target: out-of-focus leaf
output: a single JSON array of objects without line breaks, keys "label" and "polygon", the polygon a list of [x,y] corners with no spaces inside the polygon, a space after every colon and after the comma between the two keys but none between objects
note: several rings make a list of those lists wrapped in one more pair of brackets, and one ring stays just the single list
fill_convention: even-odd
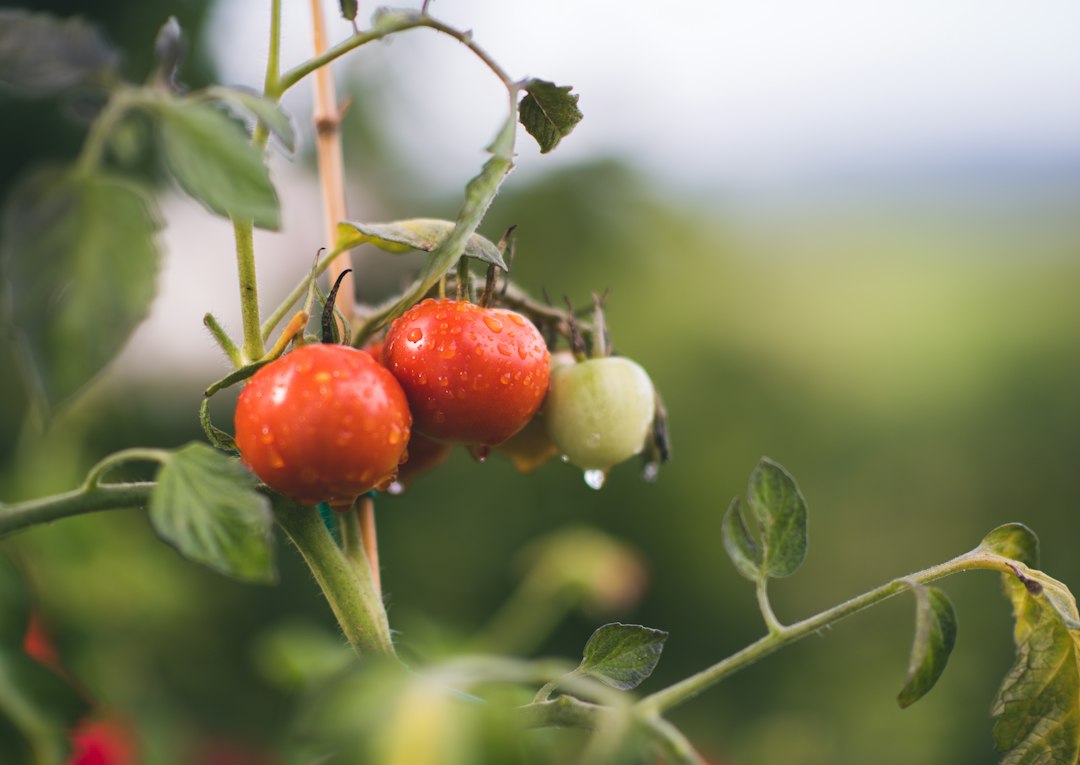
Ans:
[{"label": "out-of-focus leaf", "polygon": [[16,647],[21,646],[28,627],[30,608],[29,598],[22,578],[15,566],[4,557],[0,556],[0,646]]},{"label": "out-of-focus leaf", "polygon": [[663,646],[668,636],[667,632],[638,625],[613,623],[602,626],[594,632],[585,646],[582,661],[577,672],[593,677],[610,686],[620,690],[631,690],[650,676],[659,661]]},{"label": "out-of-focus leaf", "polygon": [[47,169],[29,177],[15,188],[5,206],[0,244],[0,265],[7,287],[5,319],[14,326],[29,387],[46,405],[53,406],[69,398],[100,372],[118,352],[147,313],[154,294],[159,257],[154,237],[160,223],[152,200],[133,185],[117,178]]},{"label": "out-of-focus leaf", "polygon": [[520,122],[539,145],[542,153],[548,153],[557,146],[559,142],[571,132],[583,116],[577,105],[579,96],[571,93],[571,86],[558,86],[551,82],[532,78],[523,86],[527,93],[520,103]]},{"label": "out-of-focus leaf", "polygon": [[276,579],[272,534],[272,518],[268,500],[255,490],[255,479],[240,462],[203,444],[192,443],[172,454],[157,473],[157,484],[150,501],[149,511],[151,523],[158,534],[187,557],[227,575],[246,581],[271,582]]},{"label": "out-of-focus leaf", "polygon": [[278,229],[280,220],[278,200],[261,152],[251,144],[243,128],[215,107],[195,100],[170,98],[157,101],[155,111],[160,119],[160,132],[169,169],[185,191],[215,213],[241,220],[252,220],[255,226],[267,229]]},{"label": "out-of-focus leaf", "polygon": [[295,691],[331,678],[356,661],[356,654],[341,639],[339,635],[313,623],[293,621],[272,628],[262,633],[255,646],[255,663],[262,676],[270,682],[286,690]]},{"label": "out-of-focus leaf", "polygon": [[291,119],[278,102],[246,89],[238,87],[212,86],[205,91],[206,96],[219,100],[253,115],[274,135],[280,140],[282,145],[290,152],[295,151],[295,131]]},{"label": "out-of-focus leaf", "polygon": [[355,21],[358,13],[358,0],[339,0],[339,5],[341,12],[343,18],[350,21]]},{"label": "out-of-focus leaf", "polygon": [[[1005,591],[1013,605],[1015,624],[1016,662],[1003,681],[994,704],[994,741],[1002,756],[1002,765],[1075,765],[1080,755],[1080,624],[1074,599],[1065,586],[1039,571],[1018,569],[1016,574],[1003,574]],[[1023,544],[1014,545],[1012,549],[1031,553],[1031,544],[1020,534]]]},{"label": "out-of-focus leaf", "polygon": [[[452,221],[432,219],[411,219],[387,223],[373,224],[346,222],[340,223],[338,229],[339,243],[345,243],[346,249],[368,243],[390,253],[400,253],[412,250],[433,251],[453,232],[455,225]],[[507,266],[498,247],[485,237],[474,233],[468,238],[462,256],[475,258],[507,270]]]},{"label": "out-of-focus leaf", "polygon": [[[0,722],[7,721],[20,741],[19,745],[31,754],[33,763],[63,763],[69,751],[69,731],[90,710],[87,702],[63,679],[53,671],[30,658],[17,647],[0,646]],[[11,752],[5,749],[5,764]]]},{"label": "out-of-focus leaf", "polygon": [[61,19],[44,13],[35,14],[20,10],[0,9],[0,83],[32,96],[48,96],[90,83],[101,82],[115,71],[120,56],[105,40],[96,28],[80,18]]},{"label": "out-of-focus leaf", "polygon": [[906,682],[898,697],[898,702],[902,709],[909,706],[926,694],[935,684],[944,670],[955,643],[957,630],[955,612],[947,595],[940,589],[915,584],[912,588],[916,599],[916,625]]}]

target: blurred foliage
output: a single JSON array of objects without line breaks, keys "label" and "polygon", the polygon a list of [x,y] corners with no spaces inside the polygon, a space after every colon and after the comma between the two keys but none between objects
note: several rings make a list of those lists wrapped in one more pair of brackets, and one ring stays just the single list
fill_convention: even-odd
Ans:
[{"label": "blurred foliage", "polygon": [[[493,240],[509,224],[518,224],[514,278],[529,290],[584,306],[593,291],[611,290],[607,313],[616,349],[646,367],[667,401],[675,458],[654,484],[641,482],[632,463],[615,470],[600,493],[586,488],[579,471],[556,461],[525,477],[498,455],[480,465],[460,451],[403,494],[378,501],[384,588],[404,653],[434,656],[470,643],[516,589],[515,560],[534,539],[571,525],[596,527],[626,541],[643,560],[626,568],[644,597],[615,599],[613,616],[670,631],[663,661],[641,690],[649,693],[742,647],[763,633],[752,591],[720,550],[721,517],[761,455],[775,458],[796,474],[809,506],[810,547],[801,572],[773,585],[773,606],[783,622],[804,617],[881,582],[971,548],[991,527],[1020,519],[1041,535],[1044,568],[1066,584],[1080,584],[1080,563],[1069,543],[1077,533],[1075,489],[1080,409],[1079,226],[1073,213],[1043,214],[1037,203],[953,215],[947,200],[914,210],[887,202],[796,213],[765,205],[752,213],[660,185],[615,157],[510,180],[482,229]],[[30,578],[36,604],[69,671],[102,707],[130,722],[149,765],[196,762],[212,748],[233,747],[273,764],[271,752],[294,733],[298,676],[329,669],[294,661],[267,672],[267,662],[286,662],[277,631],[290,629],[316,648],[334,634],[331,617],[301,561],[282,548],[280,585],[270,588],[238,584],[187,562],[155,539],[144,516],[126,512],[75,518],[0,542]],[[672,717],[714,762],[747,765],[992,761],[990,702],[1012,658],[1009,610],[995,577],[974,575],[944,581],[960,625],[951,663],[932,692],[903,713],[894,702],[905,675],[912,630],[911,601],[901,597],[764,661],[678,709]],[[199,437],[196,410],[204,380],[191,380],[162,365],[160,388],[101,387],[42,435],[20,425],[23,403],[11,374],[0,375],[0,497],[13,500],[71,488],[104,453],[130,445],[173,447]],[[198,30],[204,3],[78,4],[77,12],[99,19],[137,77],[149,69],[152,36],[169,11],[189,30]],[[50,103],[10,104],[2,94],[4,143],[25,148],[5,153],[0,178],[5,185],[33,157],[74,153],[80,131]],[[573,658],[604,617],[575,609],[535,652]],[[392,176],[403,160],[391,151],[366,154],[373,178]],[[442,215],[441,209],[407,209],[397,187],[386,205],[407,215]],[[196,58],[182,70],[187,83],[203,82]],[[424,706],[431,698],[412,688],[400,703]],[[1075,211],[1080,195],[1057,208]]]}]

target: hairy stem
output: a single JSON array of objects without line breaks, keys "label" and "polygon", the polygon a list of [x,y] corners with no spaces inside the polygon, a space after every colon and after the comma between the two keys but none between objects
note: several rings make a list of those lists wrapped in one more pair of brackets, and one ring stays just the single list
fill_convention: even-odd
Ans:
[{"label": "hairy stem", "polygon": [[514,83],[501,67],[481,48],[474,43],[470,33],[455,29],[426,15],[412,12],[395,12],[380,20],[377,28],[363,33],[355,34],[282,75],[275,93],[270,95],[278,97],[301,80],[349,52],[363,45],[406,30],[421,28],[429,28],[451,37],[467,47],[508,87],[514,87]]},{"label": "hairy stem", "polygon": [[32,526],[76,515],[105,510],[146,507],[156,483],[151,482],[136,482],[87,486],[65,493],[19,503],[8,504],[0,503],[0,538]]},{"label": "hairy stem", "polygon": [[285,502],[275,503],[274,512],[278,523],[295,545],[307,563],[330,605],[349,643],[358,654],[377,654],[391,657],[395,655],[385,609],[374,588],[369,566],[354,565],[337,545],[319,516],[314,510]]},{"label": "hairy stem", "polygon": [[739,670],[788,645],[835,623],[846,617],[909,589],[911,582],[926,583],[962,571],[977,569],[991,569],[1006,573],[1014,572],[1015,561],[995,554],[975,550],[943,563],[904,577],[898,578],[807,619],[774,631],[729,657],[700,672],[640,700],[636,706],[646,714],[659,714],[694,697]]}]

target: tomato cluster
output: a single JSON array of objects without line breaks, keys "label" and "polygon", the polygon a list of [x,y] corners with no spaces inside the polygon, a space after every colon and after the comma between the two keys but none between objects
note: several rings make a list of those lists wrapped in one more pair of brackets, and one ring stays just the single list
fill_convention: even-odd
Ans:
[{"label": "tomato cluster", "polygon": [[257,371],[239,398],[235,416],[236,442],[245,463],[270,487],[302,503],[345,504],[372,488],[387,488],[396,477],[400,486],[446,457],[451,444],[460,444],[484,455],[491,446],[504,450],[522,471],[532,470],[560,451],[572,463],[587,470],[604,470],[642,451],[654,418],[654,392],[647,374],[635,363],[615,356],[578,362],[568,353],[551,354],[539,329],[524,315],[507,309],[482,307],[465,301],[427,299],[413,306],[392,324],[384,341],[365,352],[336,344],[304,345]]}]

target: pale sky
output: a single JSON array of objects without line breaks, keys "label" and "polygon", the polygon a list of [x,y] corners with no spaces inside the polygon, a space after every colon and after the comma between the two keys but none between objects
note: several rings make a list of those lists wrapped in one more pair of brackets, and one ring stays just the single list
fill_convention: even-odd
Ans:
[{"label": "pale sky", "polygon": [[[753,0],[661,3],[630,0],[432,0],[433,15],[475,33],[475,37],[513,77],[536,76],[575,86],[586,120],[549,159],[539,160],[525,135],[519,141],[521,171],[618,151],[676,180],[700,184],[760,186],[822,172],[915,164],[952,155],[1080,158],[1080,4],[1074,0],[902,0]],[[401,144],[431,168],[432,182],[454,186],[476,169],[479,152],[500,122],[503,106],[499,84],[458,44],[427,29],[352,55],[348,64],[400,82],[399,97],[387,110]],[[265,0],[228,0],[219,4],[215,44],[225,81],[259,85],[267,16]],[[285,63],[296,63],[310,47],[308,2],[288,2],[285,29]],[[352,29],[336,15],[337,2],[326,3],[333,38],[345,37]],[[310,93],[296,93],[286,104],[302,119],[308,116]],[[369,17],[374,4],[361,2],[361,18]]]}]

